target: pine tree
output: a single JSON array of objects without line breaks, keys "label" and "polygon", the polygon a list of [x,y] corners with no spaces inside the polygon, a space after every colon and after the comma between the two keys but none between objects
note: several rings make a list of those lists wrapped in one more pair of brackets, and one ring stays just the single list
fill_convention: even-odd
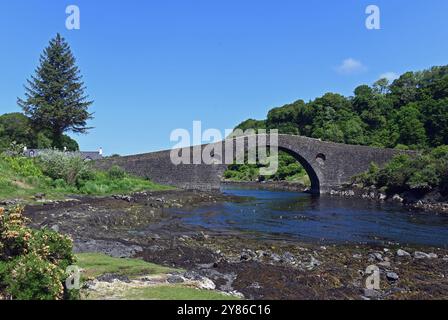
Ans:
[{"label": "pine tree", "polygon": [[92,118],[92,114],[88,112],[88,107],[94,102],[88,100],[88,96],[85,93],[85,87],[74,57],[68,44],[59,33],[55,38],[50,41],[49,45],[44,51],[40,58],[40,64],[35,73],[27,83],[25,95],[25,99],[18,98],[18,105],[22,108],[24,112],[31,120],[35,130],[42,131],[51,132],[53,140],[53,147],[62,148],[62,141],[64,132],[85,133],[91,128],[87,128],[87,121]]}]

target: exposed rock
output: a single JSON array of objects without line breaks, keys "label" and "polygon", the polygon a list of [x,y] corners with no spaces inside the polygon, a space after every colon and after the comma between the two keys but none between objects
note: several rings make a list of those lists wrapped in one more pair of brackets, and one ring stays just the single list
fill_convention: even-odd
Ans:
[{"label": "exposed rock", "polygon": [[257,282],[252,283],[249,287],[250,288],[256,289],[260,289],[263,287]]},{"label": "exposed rock", "polygon": [[376,298],[381,298],[382,294],[381,292],[373,289],[364,289],[364,296],[368,298],[373,298],[378,299]]},{"label": "exposed rock", "polygon": [[278,254],[273,253],[273,255],[272,253],[270,257],[274,262],[278,263],[281,262],[281,258]]},{"label": "exposed rock", "polygon": [[414,258],[417,259],[429,259],[430,257],[430,255],[426,253],[418,251],[417,251],[415,252],[414,253]]},{"label": "exposed rock", "polygon": [[307,269],[310,270],[315,269],[313,268],[317,267],[321,265],[321,262],[314,257],[310,255],[310,261],[306,266]]},{"label": "exposed rock", "polygon": [[176,284],[185,282],[185,280],[182,276],[176,275],[172,275],[167,278],[167,282],[171,284]]},{"label": "exposed rock", "polygon": [[389,268],[391,265],[392,264],[388,261],[385,261],[378,263],[378,265],[384,268]]},{"label": "exposed rock", "polygon": [[124,201],[129,202],[129,203],[133,201],[133,198],[131,196],[125,195],[113,195],[112,197],[117,200],[120,200]]},{"label": "exposed rock", "polygon": [[382,254],[377,252],[369,254],[369,260],[373,261],[377,260],[376,261],[382,262],[384,260]]},{"label": "exposed rock", "polygon": [[191,280],[197,281],[202,280],[203,277],[197,272],[193,270],[189,270],[191,271],[186,271],[183,275],[184,278]]},{"label": "exposed rock", "polygon": [[295,257],[290,252],[286,252],[282,255],[281,259],[285,262],[291,264],[295,263],[296,261]]},{"label": "exposed rock", "polygon": [[207,278],[202,278],[200,282],[198,283],[198,287],[201,289],[211,290],[215,290],[216,288],[216,287],[215,283],[211,280]]},{"label": "exposed rock", "polygon": [[0,201],[0,205],[5,206],[13,206],[18,204],[21,203],[21,200],[15,199],[11,200],[4,200]]},{"label": "exposed rock", "polygon": [[393,196],[392,199],[392,200],[396,202],[403,203],[404,199],[400,196],[397,194]]},{"label": "exposed rock", "polygon": [[38,193],[34,195],[34,199],[37,200],[41,200],[45,198],[46,194],[44,193]]},{"label": "exposed rock", "polygon": [[400,249],[398,249],[397,252],[397,256],[400,257],[411,257],[411,254],[408,252],[404,250]]},{"label": "exposed rock", "polygon": [[95,240],[76,240],[74,243],[74,253],[83,253],[98,252],[102,253],[118,258],[128,258],[134,256],[136,253],[144,251],[141,246],[133,245],[129,245],[123,244],[119,242],[102,240]]},{"label": "exposed rock", "polygon": [[110,274],[109,273],[101,275],[97,279],[97,281],[104,282],[112,283],[118,281],[120,281],[126,283],[130,283],[130,281],[128,277],[123,275],[114,274]]},{"label": "exposed rock", "polygon": [[207,239],[210,237],[204,233],[205,232],[202,232],[202,231],[198,233],[191,237],[195,240],[202,241],[208,240]]},{"label": "exposed rock", "polygon": [[399,277],[397,273],[393,272],[387,272],[386,276],[389,281],[393,282],[398,281]]}]

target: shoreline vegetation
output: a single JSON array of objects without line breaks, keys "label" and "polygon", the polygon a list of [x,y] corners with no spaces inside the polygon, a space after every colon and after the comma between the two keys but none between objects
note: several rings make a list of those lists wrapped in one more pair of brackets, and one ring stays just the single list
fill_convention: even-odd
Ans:
[{"label": "shoreline vegetation", "polygon": [[126,173],[118,167],[114,167],[107,171],[95,170],[90,162],[85,161],[75,154],[68,154],[54,150],[49,150],[37,158],[29,158],[21,156],[0,155],[0,199],[4,204],[35,202],[41,202],[64,199],[65,197],[85,195],[96,196],[103,196],[122,193],[128,194],[140,191],[165,190],[173,188],[156,184],[146,179],[135,177]]}]

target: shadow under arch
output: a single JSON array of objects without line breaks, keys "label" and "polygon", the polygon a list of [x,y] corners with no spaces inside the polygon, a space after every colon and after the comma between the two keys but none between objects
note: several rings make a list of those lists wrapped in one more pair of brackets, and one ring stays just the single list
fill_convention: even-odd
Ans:
[{"label": "shadow under arch", "polygon": [[294,157],[302,166],[305,170],[309,177],[311,184],[311,189],[309,192],[316,195],[320,195],[321,188],[320,187],[320,181],[318,176],[315,170],[309,162],[299,154],[296,152],[284,147],[278,146],[278,150],[286,153]]},{"label": "shadow under arch", "polygon": [[[318,174],[309,161],[302,156],[298,153],[290,149],[291,148],[284,147],[279,144],[275,146],[278,150],[278,151],[282,151],[290,155],[297,161],[301,164],[304,169],[309,177],[311,184],[311,188],[308,192],[314,195],[321,195],[321,185],[320,180]],[[251,151],[256,153],[256,149],[250,148],[247,140],[247,136],[242,137],[234,138],[233,142],[237,141],[237,139],[243,139],[245,156]],[[232,144],[233,148],[233,162],[235,159],[235,154],[237,154],[236,149],[236,143]],[[265,147],[270,148],[271,146],[268,141]],[[225,165],[226,170],[228,167],[228,165]],[[216,155],[212,155],[213,158]]]}]

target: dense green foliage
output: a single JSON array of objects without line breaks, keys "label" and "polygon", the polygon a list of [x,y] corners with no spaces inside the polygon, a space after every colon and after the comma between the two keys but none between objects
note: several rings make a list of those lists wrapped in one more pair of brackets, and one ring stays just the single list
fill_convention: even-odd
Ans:
[{"label": "dense green foliage", "polygon": [[[52,148],[54,145],[51,132],[44,130],[37,131],[32,125],[31,120],[23,114],[19,113],[10,113],[8,114],[0,115],[0,152],[3,151],[10,150],[12,144],[27,146],[29,148],[34,148],[43,149]],[[67,148],[70,151],[78,151],[79,147],[76,141],[66,135],[61,136],[62,146]]]},{"label": "dense green foliage", "polygon": [[274,175],[267,177],[259,175],[259,168],[263,166],[260,164],[248,164],[240,165],[236,164],[230,165],[224,174],[224,179],[231,181],[262,181],[267,180],[280,181],[287,180],[293,182],[300,182],[306,185],[310,185],[310,182],[304,169],[296,160],[294,157],[284,152],[280,151],[279,154],[279,166],[278,170]]},{"label": "dense green foliage", "polygon": [[[19,98],[18,103],[30,120],[33,128],[37,132],[41,133],[43,132],[47,133],[46,137],[51,139],[51,146],[62,149],[65,145],[64,137],[63,133],[69,131],[77,133],[84,133],[89,129],[86,125],[87,120],[91,119],[92,115],[88,111],[88,107],[92,104],[85,93],[85,87],[74,57],[69,46],[65,40],[59,33],[55,38],[50,41],[49,45],[44,51],[40,58],[40,64],[36,70],[36,74],[28,80],[24,99]],[[44,143],[45,139],[41,136],[39,142]]]},{"label": "dense green foliage", "polygon": [[373,163],[369,171],[359,176],[354,178],[355,182],[361,183],[365,186],[374,186],[380,189],[383,188],[388,194],[399,193],[406,191],[415,191],[419,193],[424,194],[437,189],[444,195],[448,195],[448,146],[442,146],[412,158],[407,155],[400,155],[396,157],[383,168],[381,169]]},{"label": "dense green foliage", "polygon": [[[407,72],[391,84],[385,79],[381,79],[372,86],[362,85],[356,88],[352,97],[346,97],[333,93],[328,93],[314,100],[307,103],[301,100],[269,111],[267,119],[259,121],[250,119],[243,122],[236,128],[245,130],[250,129],[278,129],[279,133],[300,135],[334,142],[381,147],[408,149],[421,149],[432,148],[448,144],[448,66],[432,68],[421,72]],[[247,172],[247,167],[241,166],[239,168],[231,167],[233,171]]]},{"label": "dense green foliage", "polygon": [[50,230],[36,230],[26,227],[26,220],[22,214],[22,208],[18,207],[5,212],[3,208],[0,208],[0,294],[9,298],[21,300],[48,300],[61,299],[76,296],[68,293],[64,286],[64,282],[67,277],[66,268],[74,263],[75,259],[72,253],[72,241],[68,238]]},{"label": "dense green foliage", "polygon": [[69,194],[106,195],[116,193],[130,193],[145,190],[156,190],[168,188],[153,183],[147,180],[131,176],[126,173],[118,167],[114,167],[106,172],[99,171],[92,168],[91,163],[83,161],[80,157],[75,154],[69,154],[57,151],[49,151],[36,158],[28,158],[17,156],[12,157],[6,155],[0,156],[0,199],[15,198],[31,198],[37,193],[43,193],[48,197],[57,198]]}]

